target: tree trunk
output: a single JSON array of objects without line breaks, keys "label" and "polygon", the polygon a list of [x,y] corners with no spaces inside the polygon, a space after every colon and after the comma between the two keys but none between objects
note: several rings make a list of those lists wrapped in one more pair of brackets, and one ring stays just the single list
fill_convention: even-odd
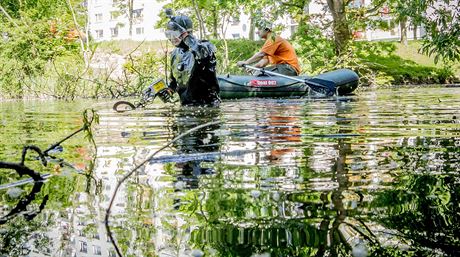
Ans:
[{"label": "tree trunk", "polygon": [[328,6],[333,18],[333,28],[335,48],[336,54],[341,55],[346,48],[351,38],[351,34],[349,28],[345,10],[345,4],[343,0],[327,0]]},{"label": "tree trunk", "polygon": [[[216,39],[218,38],[218,10],[216,6],[214,6],[213,11],[213,38]],[[225,39],[225,36],[224,37]]]},{"label": "tree trunk", "polygon": [[416,22],[413,22],[413,29],[414,27],[413,32],[413,40],[417,40],[417,28],[418,26]]},{"label": "tree trunk", "polygon": [[309,21],[309,18],[310,10],[309,6],[311,2],[311,0],[305,0],[301,18],[299,26],[300,25],[301,25]]},{"label": "tree trunk", "polygon": [[133,1],[135,0],[128,0],[128,12],[129,28],[129,34],[130,38],[132,37],[133,21]]},{"label": "tree trunk", "polygon": [[[249,34],[248,36],[249,40],[254,40],[255,28],[254,19],[252,18],[250,18]],[[252,17],[253,17],[252,13],[251,16]]]},{"label": "tree trunk", "polygon": [[309,13],[310,15],[310,10],[309,6],[311,2],[311,0],[304,0],[303,8],[302,10],[302,14],[298,25],[295,32],[297,33],[299,31],[300,27],[309,22],[310,18]]},{"label": "tree trunk", "polygon": [[407,18],[406,16],[402,16],[400,20],[400,43],[404,44],[406,46],[408,45],[407,34]]},{"label": "tree trunk", "polygon": [[204,21],[203,21],[198,4],[197,3],[195,0],[192,0],[192,3],[199,22],[200,34],[200,39],[204,39],[205,31]]},{"label": "tree trunk", "polygon": [[84,39],[80,30],[80,27],[77,21],[75,13],[72,5],[70,1],[71,0],[67,0],[67,4],[69,9],[71,13],[74,24],[75,27],[78,33],[78,39],[80,43],[81,50],[82,56],[85,62],[85,67],[88,68],[89,66],[89,61],[87,49],[85,49],[85,44]]}]

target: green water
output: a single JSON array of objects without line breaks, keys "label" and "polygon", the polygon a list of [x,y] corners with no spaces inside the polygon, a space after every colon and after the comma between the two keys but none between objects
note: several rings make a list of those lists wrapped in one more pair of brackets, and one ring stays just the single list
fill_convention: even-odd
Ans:
[{"label": "green water", "polygon": [[[219,108],[188,108],[156,102],[142,110],[117,114],[110,109],[113,102],[82,101],[73,103],[52,101],[0,102],[0,161],[20,162],[22,147],[32,144],[45,149],[82,126],[82,113],[85,108],[92,108],[98,111],[100,123],[93,127],[97,153],[82,132],[62,144],[63,151],[53,154],[71,164],[75,169],[60,166],[53,162],[44,167],[30,154],[25,164],[43,174],[52,174],[43,184],[26,183],[15,187],[12,183],[25,180],[11,170],[0,169],[0,256],[115,256],[114,245],[108,239],[104,224],[106,211],[118,181],[128,172],[178,135],[198,125],[213,121],[222,122],[185,136],[160,152],[122,184],[112,206],[109,224],[117,244],[125,256],[458,256],[460,252],[460,163],[460,88],[421,88],[382,89],[334,99],[247,99],[223,102]],[[27,205],[15,213],[14,207]]]}]

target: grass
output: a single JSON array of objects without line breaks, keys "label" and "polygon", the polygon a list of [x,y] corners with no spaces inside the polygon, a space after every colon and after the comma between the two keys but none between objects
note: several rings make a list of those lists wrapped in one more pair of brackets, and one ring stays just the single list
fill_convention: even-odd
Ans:
[{"label": "grass", "polygon": [[[401,43],[395,42],[396,49],[395,54],[399,56],[403,59],[414,61],[416,64],[432,67],[442,68],[444,66],[440,63],[436,64],[434,62],[434,58],[428,56],[420,53],[418,51],[422,45],[421,41],[415,40],[417,41],[409,41],[407,46]],[[460,62],[458,62],[453,64],[452,68],[454,73],[457,78],[460,78]]]},{"label": "grass", "polygon": [[418,50],[422,43],[418,41],[411,41],[407,46],[397,42],[355,42],[357,55],[364,65],[372,72],[377,72],[377,76],[386,84],[439,84],[450,83],[458,81],[459,73],[458,66],[450,67],[440,64],[435,64],[433,58],[419,53]]},{"label": "grass", "polygon": [[409,41],[407,46],[398,42],[393,42],[396,47],[395,54],[403,59],[408,60],[414,61],[416,63],[420,65],[435,67],[441,68],[441,65],[436,65],[434,62],[433,58],[430,57],[422,54],[417,51],[419,50],[421,46],[421,42],[419,41]]}]

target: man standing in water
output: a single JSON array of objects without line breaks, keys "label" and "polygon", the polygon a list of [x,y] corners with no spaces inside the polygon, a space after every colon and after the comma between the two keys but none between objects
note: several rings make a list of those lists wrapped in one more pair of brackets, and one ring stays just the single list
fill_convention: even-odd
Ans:
[{"label": "man standing in water", "polygon": [[249,65],[253,63],[257,63],[254,66],[258,68],[263,68],[270,64],[273,65],[265,68],[265,70],[291,76],[295,76],[299,75],[301,71],[298,59],[295,50],[287,40],[273,34],[271,23],[264,21],[260,21],[258,25],[258,34],[260,38],[265,39],[265,42],[261,50],[245,61],[240,61],[236,64],[241,67],[245,65]]},{"label": "man standing in water", "polygon": [[179,93],[181,105],[202,105],[215,106],[220,103],[218,82],[216,75],[216,56],[215,58],[216,47],[208,41],[198,40],[192,35],[193,24],[190,18],[182,15],[176,16],[172,16],[172,12],[169,8],[166,13],[170,20],[167,24],[165,35],[175,47],[171,55],[170,81],[168,90],[162,94],[163,98],[167,98],[174,92]]}]

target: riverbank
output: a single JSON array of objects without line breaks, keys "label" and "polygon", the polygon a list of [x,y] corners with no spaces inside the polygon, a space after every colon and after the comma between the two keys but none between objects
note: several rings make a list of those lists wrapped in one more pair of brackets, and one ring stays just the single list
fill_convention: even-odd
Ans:
[{"label": "riverbank", "polygon": [[377,82],[380,86],[405,84],[412,85],[435,84],[448,84],[460,82],[460,64],[436,64],[433,58],[419,53],[418,50],[421,46],[421,42],[417,41],[409,41],[408,46],[397,42],[367,42],[366,44],[373,44],[380,47],[377,52],[368,54],[358,53],[361,63],[366,66],[372,71],[378,73],[383,81]]},{"label": "riverbank", "polygon": [[[460,83],[460,63],[447,65],[434,62],[434,58],[418,53],[421,46],[421,41],[409,41],[407,46],[398,42],[372,42],[363,41],[354,42],[350,49],[350,53],[344,63],[338,64],[338,66],[353,69],[363,78],[362,82],[363,86],[371,85],[384,86],[399,84],[417,85],[422,84],[439,84]],[[217,73],[224,74],[242,74],[243,70],[235,65],[237,61],[247,59],[260,49],[263,42],[241,39],[237,40],[212,40],[218,49],[217,54],[219,64]],[[303,71],[302,73],[308,75],[315,75],[332,69],[331,62],[335,61],[322,52],[333,52],[333,49],[314,48],[305,50],[303,46],[315,43],[294,39],[290,42],[296,47]],[[116,41],[100,43],[99,49],[103,52],[124,55],[130,54],[133,48],[144,54],[154,52],[163,54],[170,51],[174,48],[165,42],[151,42]]]},{"label": "riverbank", "polygon": [[[17,98],[50,98],[70,100],[78,98],[123,98],[131,95],[137,95],[154,79],[167,77],[166,68],[169,62],[167,56],[174,48],[166,41],[147,42],[125,41],[110,41],[96,44],[89,61],[82,58],[81,54],[76,52],[64,53],[43,64],[32,74],[29,69],[13,68],[0,70],[0,99]],[[360,77],[361,88],[386,87],[392,85],[450,84],[455,83],[460,83],[460,64],[447,65],[435,64],[433,58],[417,53],[421,42],[413,41],[407,46],[394,42],[354,42],[346,55],[339,58],[334,53],[331,44],[317,42],[294,39],[290,41],[296,48],[304,74],[311,76],[339,68],[348,68],[357,72]],[[239,39],[241,40],[211,41],[217,46],[218,74],[243,74],[244,70],[236,66],[237,61],[247,59],[260,49],[264,42]],[[9,59],[3,67],[10,67],[16,60]]]}]

